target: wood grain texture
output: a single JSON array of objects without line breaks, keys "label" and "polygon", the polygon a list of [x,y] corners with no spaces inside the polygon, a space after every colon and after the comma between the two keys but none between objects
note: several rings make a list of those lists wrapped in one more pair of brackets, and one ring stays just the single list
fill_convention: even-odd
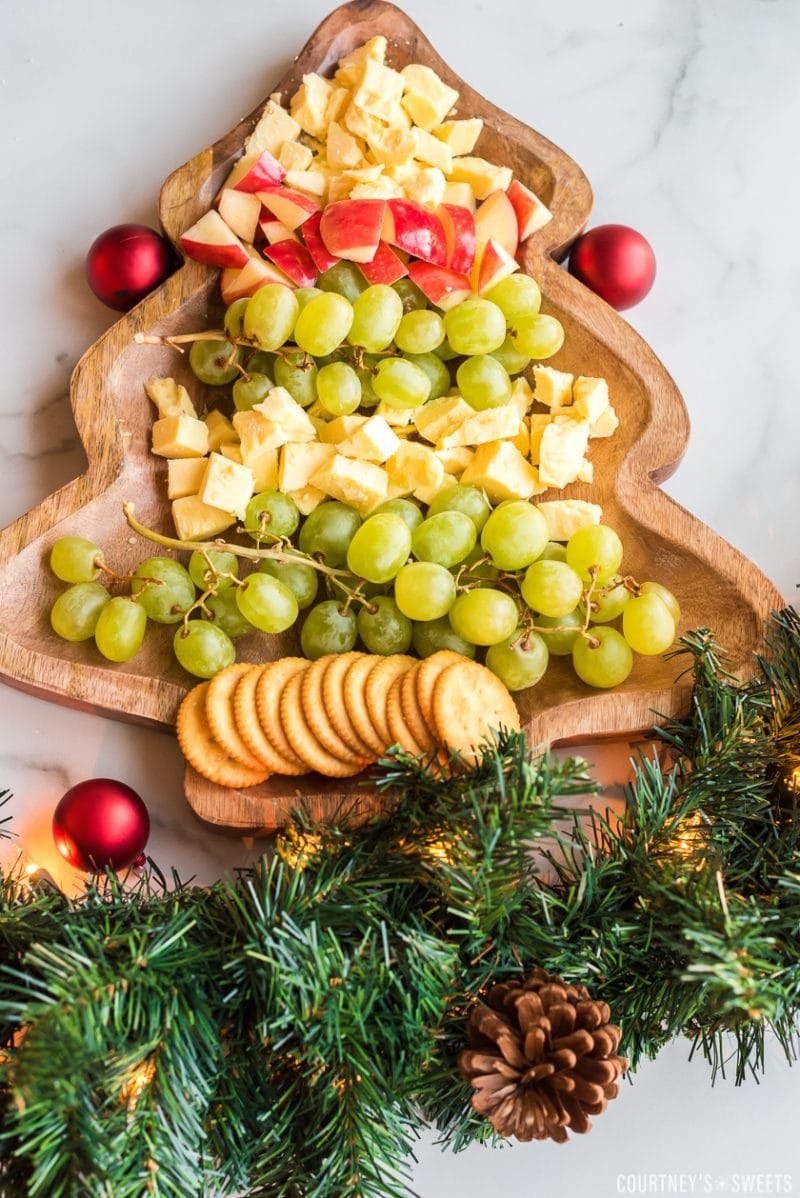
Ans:
[{"label": "wood grain texture", "polygon": [[[657,486],[674,471],[686,447],[690,423],[677,387],[651,350],[618,314],[556,264],[589,218],[592,189],[576,163],[544,137],[497,108],[457,77],[406,14],[382,0],[357,0],[333,12],[314,33],[286,75],[271,88],[290,96],[308,71],[328,72],[341,56],[379,32],[389,39],[388,61],[399,68],[411,61],[429,64],[460,93],[459,114],[481,116],[486,123],[476,152],[507,165],[550,206],[555,218],[523,247],[522,267],[544,287],[545,305],[566,327],[565,347],[551,363],[560,369],[605,376],[622,424],[611,440],[591,442],[596,483],[572,485],[565,494],[602,503],[605,520],[619,531],[625,545],[625,568],[638,577],[655,577],[679,594],[686,627],[713,627],[737,671],[745,673],[760,639],[763,616],[782,603],[778,592],[753,564],[665,494]],[[78,363],[71,380],[71,405],[88,460],[88,470],[0,533],[0,674],[6,682],[57,701],[128,720],[170,727],[188,682],[172,656],[169,629],[150,629],[145,647],[132,662],[116,667],[102,660],[91,645],[66,645],[51,633],[47,611],[62,588],[45,563],[52,541],[70,532],[91,538],[105,547],[108,561],[120,572],[138,563],[151,549],[130,535],[121,511],[124,499],[133,499],[143,523],[170,532],[164,463],[148,451],[153,411],[141,384],[153,374],[174,374],[211,406],[212,389],[199,388],[183,359],[167,348],[134,345],[134,332],[169,334],[204,327],[220,314],[216,271],[188,261],[165,284],[109,329]],[[542,683],[519,698],[523,720],[534,742],[623,734],[653,725],[655,712],[675,714],[687,703],[688,684],[674,685],[675,666],[660,659],[640,659],[632,676],[618,691],[590,694],[562,660],[555,661]],[[172,174],[161,189],[160,212],[163,227],[172,242],[209,207],[260,114],[262,105],[227,135]],[[295,781],[276,778],[250,792],[221,791],[187,770],[186,793],[193,808],[208,822],[253,833],[276,827],[299,799]],[[276,637],[255,635],[238,642],[241,659],[258,661],[297,651],[294,633]],[[305,780],[301,794],[319,815],[338,803],[342,790],[336,783]],[[364,811],[378,802],[365,791]]]}]

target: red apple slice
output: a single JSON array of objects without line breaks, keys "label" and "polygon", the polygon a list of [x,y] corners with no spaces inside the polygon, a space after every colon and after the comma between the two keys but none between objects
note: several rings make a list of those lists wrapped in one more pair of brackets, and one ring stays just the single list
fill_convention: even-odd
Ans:
[{"label": "red apple slice", "polygon": [[206,264],[222,267],[244,267],[249,259],[248,252],[238,237],[228,226],[216,210],[210,210],[180,237],[181,246],[189,257]]},{"label": "red apple slice", "polygon": [[282,270],[297,287],[312,287],[316,282],[318,273],[312,258],[307,248],[294,239],[280,241],[264,248],[264,255]]},{"label": "red apple slice", "polygon": [[444,268],[447,261],[447,247],[444,229],[440,220],[434,213],[412,200],[395,198],[387,201],[383,235],[384,240],[424,261]]},{"label": "red apple slice", "polygon": [[408,274],[408,269],[406,265],[400,258],[385,242],[381,241],[372,262],[359,264],[359,268],[369,284],[383,284],[390,285]]},{"label": "red apple slice", "polygon": [[300,226],[315,213],[319,211],[320,205],[318,201],[303,193],[284,187],[274,187],[258,191],[258,198],[267,210],[292,231]]},{"label": "red apple slice", "polygon": [[274,219],[267,219],[259,221],[259,228],[269,245],[273,245],[283,241],[290,240],[298,241],[299,239],[296,232],[287,228],[282,222]]},{"label": "red apple slice", "polygon": [[479,294],[483,294],[493,286],[519,269],[519,263],[497,242],[490,240],[479,254],[472,272],[471,280],[473,287]]},{"label": "red apple slice", "polygon": [[302,237],[318,270],[324,272],[336,264],[340,259],[328,251],[319,232],[322,214],[318,212],[309,217],[302,227]]},{"label": "red apple slice", "polygon": [[467,274],[471,271],[474,262],[476,245],[476,230],[474,217],[471,211],[461,206],[450,204],[443,204],[436,210],[445,234],[447,258],[446,266],[454,271]]},{"label": "red apple slice", "polygon": [[284,273],[271,263],[258,258],[251,258],[243,269],[223,271],[220,282],[222,298],[226,306],[237,299],[251,296],[259,288],[269,283],[279,283],[293,289],[293,283]]},{"label": "red apple slice", "polygon": [[244,241],[250,243],[254,242],[261,209],[261,204],[256,195],[243,192],[234,189],[226,188],[220,194],[218,202],[218,210],[220,215],[231,230]]},{"label": "red apple slice", "polygon": [[505,191],[498,190],[489,194],[477,210],[474,216],[477,242],[485,244],[492,240],[503,248],[512,258],[516,253],[519,242],[518,224],[515,210]]},{"label": "red apple slice", "polygon": [[473,294],[469,277],[446,268],[423,262],[411,262],[408,266],[408,275],[431,303],[444,310],[448,310],[464,300],[471,298]]},{"label": "red apple slice", "polygon": [[552,218],[552,213],[536,195],[515,178],[508,188],[507,196],[513,207],[517,218],[519,240],[523,241],[534,232],[549,222]]},{"label": "red apple slice", "polygon": [[342,258],[359,263],[371,262],[379,245],[386,207],[386,201],[377,199],[339,200],[327,205],[322,214],[319,231],[326,248],[330,253]]},{"label": "red apple slice", "polygon": [[280,184],[286,173],[284,169],[268,150],[253,152],[242,157],[233,169],[225,183],[225,187],[248,193],[252,193]]}]

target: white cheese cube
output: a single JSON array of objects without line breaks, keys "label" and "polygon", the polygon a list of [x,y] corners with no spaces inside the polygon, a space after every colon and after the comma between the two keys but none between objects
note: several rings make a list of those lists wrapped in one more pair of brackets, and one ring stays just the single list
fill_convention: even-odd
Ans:
[{"label": "white cheese cube", "polygon": [[602,438],[611,436],[616,430],[619,425],[619,419],[613,406],[610,403],[607,408],[602,412],[590,426],[590,437],[595,438]]},{"label": "white cheese cube", "polygon": [[328,128],[326,148],[326,156],[329,165],[337,170],[360,167],[364,162],[362,148],[353,135],[345,130],[338,122],[332,121]]},{"label": "white cheese cube", "polygon": [[430,131],[442,122],[458,99],[458,92],[445,84],[431,68],[420,64],[408,64],[402,71],[403,90],[403,105],[417,126],[425,130]]},{"label": "white cheese cube", "polygon": [[315,138],[324,139],[327,128],[326,113],[334,84],[315,73],[303,75],[302,84],[292,98],[290,106],[291,115],[304,131]]},{"label": "white cheese cube", "polygon": [[432,449],[415,442],[406,442],[400,444],[394,455],[386,463],[389,486],[394,497],[415,493],[418,488],[440,487],[444,474],[444,468]]},{"label": "white cheese cube", "polygon": [[400,440],[382,416],[374,414],[361,424],[347,437],[341,440],[337,446],[338,452],[346,456],[382,464],[396,452],[400,445]]},{"label": "white cheese cube", "polygon": [[533,392],[524,376],[520,376],[512,382],[512,390],[510,402],[515,406],[521,417],[525,417],[534,399]]},{"label": "white cheese cube", "polygon": [[474,459],[463,473],[460,480],[462,484],[472,484],[484,490],[492,503],[498,503],[507,499],[526,499],[546,489],[541,482],[537,471],[522,455],[510,441],[503,440],[484,444],[477,449]]},{"label": "white cheese cube", "polygon": [[510,403],[495,408],[491,408],[472,413],[454,432],[442,438],[439,443],[439,448],[446,448],[456,445],[476,446],[517,436],[520,430],[521,418],[516,407]]},{"label": "white cheese cube", "polygon": [[290,442],[281,447],[278,474],[278,489],[285,493],[302,490],[307,486],[310,478],[315,471],[331,460],[336,451],[334,446],[317,441],[297,443]]},{"label": "white cheese cube", "polygon": [[589,422],[572,420],[559,423],[553,422],[545,428],[541,439],[539,453],[539,473],[542,482],[552,487],[561,488],[576,480],[581,467],[588,444],[589,430]]},{"label": "white cheese cube", "polygon": [[598,505],[582,500],[570,499],[543,502],[537,505],[547,523],[550,540],[565,542],[579,529],[588,525],[600,523],[603,509]]},{"label": "white cheese cube", "polygon": [[474,458],[475,451],[465,446],[454,446],[449,448],[435,450],[436,456],[441,463],[446,473],[460,476]]},{"label": "white cheese cube", "polygon": [[493,164],[479,157],[464,156],[453,159],[453,165],[449,177],[450,181],[468,183],[477,199],[483,200],[492,192],[498,190],[506,191],[511,183],[512,173],[510,168]]},{"label": "white cheese cube", "polygon": [[219,450],[222,444],[238,443],[239,436],[229,419],[217,409],[213,409],[204,419],[209,432],[208,445],[210,451]]},{"label": "white cheese cube", "polygon": [[169,458],[193,458],[206,456],[209,446],[208,426],[202,421],[188,415],[180,414],[175,416],[165,417],[155,422],[152,429],[152,450],[154,454]]},{"label": "white cheese cube", "polygon": [[168,471],[168,478],[167,493],[170,500],[181,498],[197,493],[206,470],[207,462],[206,458],[188,458],[184,459],[171,459],[167,461]]},{"label": "white cheese cube", "polygon": [[574,379],[572,389],[573,401],[576,412],[580,418],[586,419],[593,424],[609,406],[608,386],[605,379],[579,376]]},{"label": "white cheese cube", "polygon": [[471,155],[482,130],[483,121],[478,118],[467,119],[446,121],[433,130],[433,135],[447,145],[453,156]]},{"label": "white cheese cube", "polygon": [[145,384],[146,393],[156,406],[160,418],[172,416],[185,415],[197,418],[197,413],[185,387],[179,384],[172,378],[151,378]]},{"label": "white cheese cube", "polygon": [[278,157],[279,164],[287,171],[299,171],[306,170],[312,162],[313,154],[310,148],[297,142],[287,141],[283,146]]},{"label": "white cheese cube", "polygon": [[416,141],[416,151],[413,156],[420,161],[431,166],[437,167],[445,174],[449,174],[452,168],[452,153],[449,147],[442,141],[425,130],[418,128],[411,133]]},{"label": "white cheese cube", "polygon": [[326,494],[317,488],[308,485],[300,489],[285,492],[293,501],[302,515],[307,515],[326,498]]},{"label": "white cheese cube", "polygon": [[370,115],[390,121],[394,104],[398,104],[402,96],[404,83],[403,78],[399,73],[371,58],[365,58],[361,74],[353,90],[352,103]]},{"label": "white cheese cube", "polygon": [[309,483],[332,498],[340,500],[361,512],[368,511],[386,499],[388,482],[386,471],[374,463],[358,461],[335,452],[332,458],[311,476]]},{"label": "white cheese cube", "polygon": [[573,376],[567,373],[558,371],[550,367],[535,365],[533,371],[535,388],[534,397],[537,402],[553,409],[559,408],[571,403],[572,396]]},{"label": "white cheese cube", "polygon": [[278,157],[285,142],[296,140],[300,130],[299,124],[274,100],[270,99],[267,104],[260,119],[245,144],[245,154],[268,150],[273,156]]},{"label": "white cheese cube", "polygon": [[238,464],[217,453],[211,453],[203,479],[198,492],[199,498],[207,505],[243,518],[248,503],[253,493],[253,474],[247,466]]},{"label": "white cheese cube", "polygon": [[319,429],[319,439],[325,443],[336,444],[349,437],[362,425],[366,422],[367,417],[357,414],[353,414],[337,417],[327,422],[325,426]]},{"label": "white cheese cube", "polygon": [[372,59],[380,64],[384,63],[387,44],[386,37],[379,35],[370,39],[340,60],[336,74],[337,81],[341,78],[343,86],[349,88],[353,86],[360,77],[366,59]]},{"label": "white cheese cube", "polygon": [[415,409],[410,409],[411,416],[419,434],[427,440],[435,444],[459,428],[465,421],[475,414],[475,410],[459,395],[451,396],[447,395],[427,402]]}]

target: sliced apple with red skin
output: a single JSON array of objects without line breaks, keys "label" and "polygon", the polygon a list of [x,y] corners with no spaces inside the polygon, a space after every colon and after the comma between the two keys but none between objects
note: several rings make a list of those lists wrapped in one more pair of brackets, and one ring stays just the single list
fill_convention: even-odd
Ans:
[{"label": "sliced apple with red skin", "polygon": [[298,228],[314,214],[318,212],[320,208],[319,202],[306,194],[284,187],[275,187],[261,190],[256,194],[263,205],[273,216],[291,230]]},{"label": "sliced apple with red skin", "polygon": [[435,212],[440,220],[445,234],[447,259],[446,267],[459,273],[469,274],[474,263],[476,244],[476,230],[474,217],[471,211],[461,206],[443,203]]},{"label": "sliced apple with red skin", "polygon": [[379,199],[354,199],[337,201],[327,205],[323,211],[319,228],[320,235],[327,250],[339,258],[359,263],[371,262],[378,248],[386,209],[386,201]]},{"label": "sliced apple with red skin", "polygon": [[319,212],[312,215],[303,225],[301,231],[304,243],[308,249],[317,268],[321,273],[333,267],[340,259],[328,251],[319,232],[323,213]]},{"label": "sliced apple with red skin", "polygon": [[268,150],[253,152],[242,157],[233,169],[225,182],[224,187],[248,193],[255,193],[266,188],[279,185],[287,172]]},{"label": "sliced apple with red skin", "polygon": [[498,190],[490,194],[477,209],[475,216],[476,239],[479,244],[486,244],[491,240],[500,245],[512,257],[516,254],[519,242],[518,224],[515,209],[504,191]]},{"label": "sliced apple with red skin", "polygon": [[237,236],[228,226],[217,211],[212,209],[181,235],[180,242],[183,249],[190,258],[209,265],[221,267],[244,267],[249,259],[248,251]]},{"label": "sliced apple with red skin", "polygon": [[490,240],[479,252],[471,277],[473,289],[479,294],[483,294],[502,280],[519,269],[519,263],[497,242]]},{"label": "sliced apple with red skin", "polygon": [[408,267],[402,260],[385,242],[381,241],[373,259],[368,263],[360,263],[359,268],[367,282],[371,285],[380,284],[391,285],[408,274]]},{"label": "sliced apple with red skin", "polygon": [[265,257],[271,261],[282,270],[297,287],[311,287],[316,283],[318,272],[308,249],[298,241],[291,239],[281,241],[265,247],[263,251]]},{"label": "sliced apple with red skin", "polygon": [[231,230],[244,242],[251,243],[255,240],[261,210],[261,204],[256,195],[225,188],[220,194],[218,201],[218,210],[220,215]]},{"label": "sliced apple with red skin", "polygon": [[261,287],[269,283],[279,283],[290,288],[295,286],[285,273],[271,263],[256,257],[248,260],[247,265],[237,270],[226,270],[222,272],[220,284],[222,298],[226,306],[238,299],[248,297]]},{"label": "sliced apple with red skin", "polygon": [[513,179],[506,194],[515,211],[518,224],[518,234],[520,242],[526,239],[533,233],[548,223],[552,218],[552,214],[546,206],[535,194],[516,179]]},{"label": "sliced apple with red skin", "polygon": [[425,262],[442,267],[447,265],[447,242],[441,220],[434,213],[412,200],[394,198],[386,201],[386,213],[382,237],[390,244]]},{"label": "sliced apple with red skin", "polygon": [[273,219],[264,219],[259,222],[259,228],[264,237],[269,245],[273,245],[283,241],[290,240],[298,241],[299,239],[296,232],[288,228],[280,221]]},{"label": "sliced apple with red skin", "polygon": [[473,293],[469,278],[463,274],[432,264],[417,261],[408,263],[408,275],[431,303],[443,310],[448,310],[463,301],[472,297]]}]

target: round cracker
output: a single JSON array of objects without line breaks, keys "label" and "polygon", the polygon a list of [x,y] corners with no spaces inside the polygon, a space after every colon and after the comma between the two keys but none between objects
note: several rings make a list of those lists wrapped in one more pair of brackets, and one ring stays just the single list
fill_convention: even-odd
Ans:
[{"label": "round cracker", "polygon": [[384,749],[394,742],[387,720],[386,709],[387,696],[395,679],[416,664],[418,659],[405,655],[391,655],[379,659],[375,667],[366,678],[365,687],[365,702],[373,725],[383,742]]},{"label": "round cracker", "polygon": [[418,703],[424,719],[433,728],[433,693],[436,682],[441,673],[449,666],[466,660],[462,654],[452,650],[441,650],[424,659],[421,663],[416,673],[416,691]]},{"label": "round cracker", "polygon": [[390,734],[390,744],[396,744],[406,753],[415,757],[421,757],[425,755],[425,751],[419,744],[404,719],[401,701],[401,688],[405,678],[405,673],[396,676],[388,692],[386,700],[386,716]]},{"label": "round cracker", "polygon": [[213,738],[206,714],[206,699],[209,683],[205,682],[194,687],[186,696],[179,709],[176,722],[176,732],[181,749],[187,761],[201,776],[218,785],[233,788],[245,788],[255,786],[265,781],[270,776],[267,770],[253,770],[230,757]]},{"label": "round cracker", "polygon": [[417,682],[420,668],[423,663],[419,662],[400,677],[399,696],[403,719],[413,738],[427,756],[439,747],[431,726],[431,721],[426,721],[417,697]]},{"label": "round cracker", "polygon": [[360,763],[362,769],[369,761],[372,755],[355,753],[339,734],[324,702],[324,677],[335,655],[327,655],[314,661],[301,677],[301,698],[305,720],[312,733],[318,741],[330,754],[344,762]]},{"label": "round cracker", "polygon": [[290,775],[297,772],[296,762],[281,755],[268,739],[265,734],[258,717],[256,698],[256,688],[264,666],[255,666],[252,670],[241,677],[234,693],[234,717],[242,739],[253,754],[269,769],[274,773]]},{"label": "round cracker", "polygon": [[[336,732],[350,749],[362,759],[374,760],[377,750],[359,735],[353,723],[345,693],[345,680],[358,661],[364,662],[361,668],[363,678],[374,663],[374,656],[357,652],[330,655],[322,680],[323,701],[327,715]],[[361,687],[363,696],[363,680]]]},{"label": "round cracker", "polygon": [[366,682],[373,671],[384,658],[373,655],[363,655],[352,661],[342,676],[343,705],[348,719],[361,743],[367,745],[373,758],[382,756],[386,748],[387,740],[374,723],[366,697]]},{"label": "round cracker", "polygon": [[300,775],[308,772],[309,768],[305,761],[295,753],[284,731],[281,718],[280,705],[283,690],[291,678],[307,669],[310,663],[306,658],[286,657],[271,663],[265,667],[259,678],[256,688],[256,702],[259,721],[266,737],[275,749],[291,768],[285,768],[282,772],[292,775]]},{"label": "round cracker", "polygon": [[266,767],[268,763],[252,753],[242,737],[237,726],[234,713],[234,695],[239,682],[243,676],[251,672],[254,667],[249,663],[234,663],[220,670],[210,681],[206,697],[206,715],[213,737],[229,756],[250,768],[257,771]]},{"label": "round cracker", "polygon": [[520,730],[519,714],[513,699],[507,689],[497,676],[480,664],[465,659],[461,663],[452,664],[439,675],[433,693],[433,713],[436,730],[441,741],[447,748],[460,754],[467,761],[476,762],[481,754],[481,746],[499,729]]},{"label": "round cracker", "polygon": [[301,694],[303,678],[301,673],[297,673],[288,679],[280,699],[281,721],[284,732],[294,752],[311,768],[326,776],[343,778],[352,776],[364,768],[364,762],[350,760],[344,761],[328,752],[314,735],[306,719]]}]

